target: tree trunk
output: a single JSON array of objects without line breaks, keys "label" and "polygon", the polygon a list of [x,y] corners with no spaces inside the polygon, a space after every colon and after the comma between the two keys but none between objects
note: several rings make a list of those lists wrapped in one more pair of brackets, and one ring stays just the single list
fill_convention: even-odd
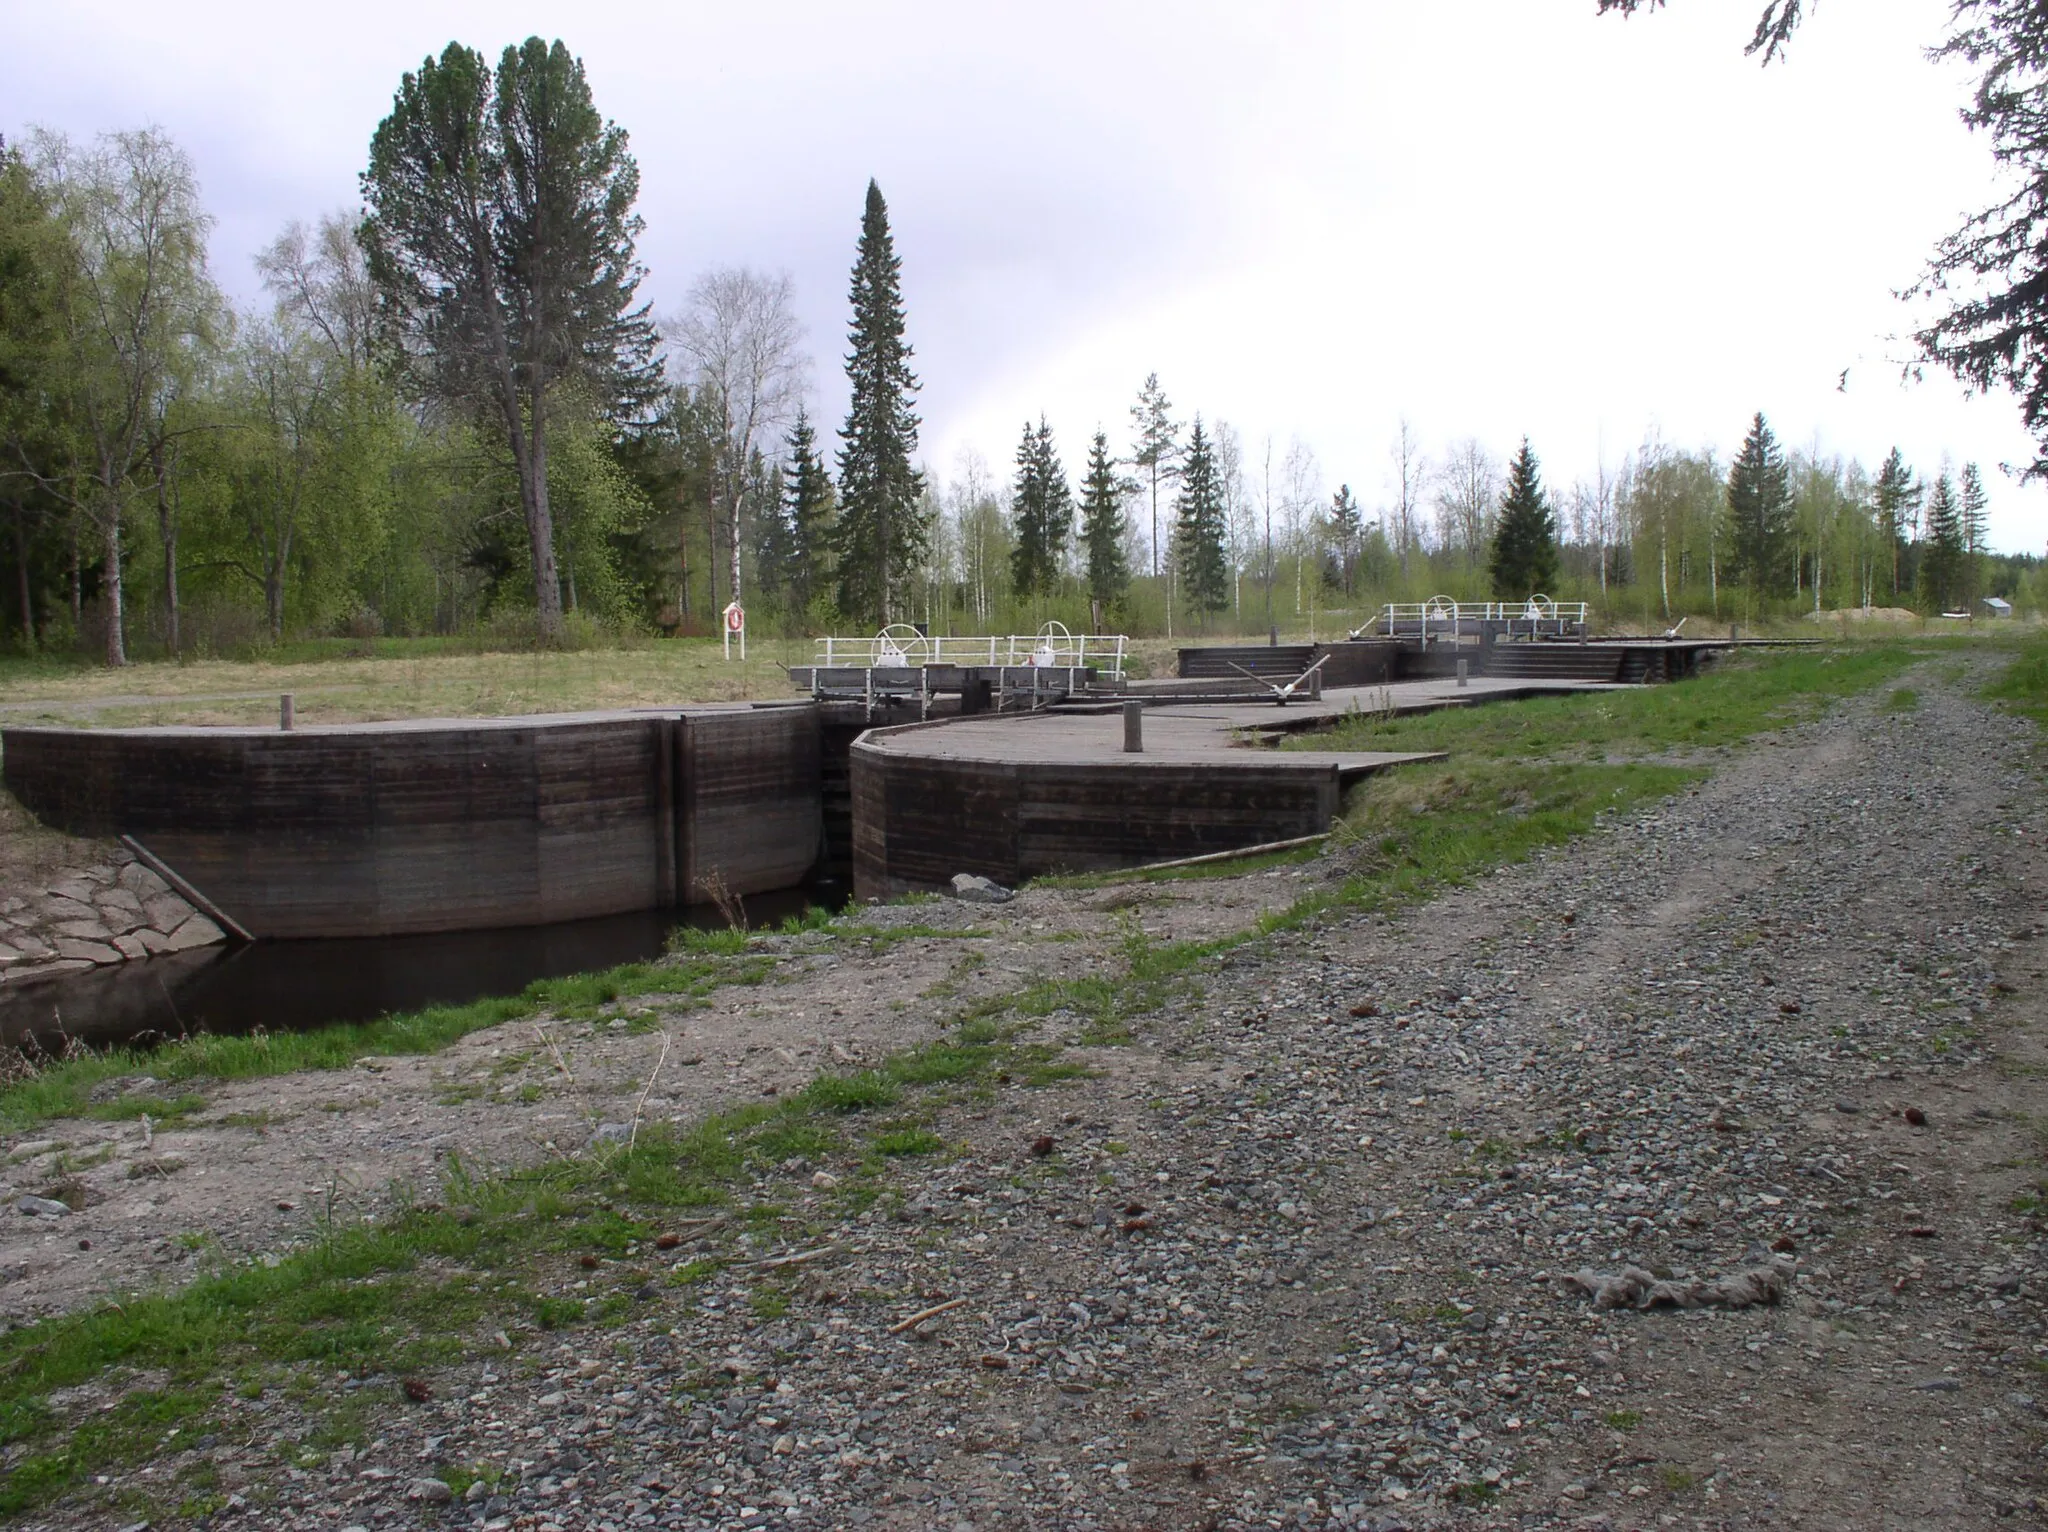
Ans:
[{"label": "tree trunk", "polygon": [[118,668],[126,665],[120,533],[121,529],[117,499],[105,508],[101,530],[103,535],[103,600],[106,616],[105,657],[108,666]]},{"label": "tree trunk", "polygon": [[14,533],[20,609],[25,647],[32,655],[37,649],[37,636],[33,608],[33,595],[28,560],[28,549],[26,533],[26,512],[18,501],[15,506]]},{"label": "tree trunk", "polygon": [[731,497],[728,526],[731,603],[738,605],[742,602],[741,535],[742,495],[736,492]]},{"label": "tree trunk", "polygon": [[70,605],[73,627],[74,643],[82,631],[83,619],[82,570],[79,517],[75,509],[69,518],[70,588]]},{"label": "tree trunk", "polygon": [[177,560],[178,528],[175,510],[169,507],[160,485],[159,490],[159,526],[164,560],[164,595],[166,606],[166,645],[171,658],[179,658],[181,651],[181,642]]},{"label": "tree trunk", "polygon": [[556,560],[546,474],[546,440],[537,402],[529,449],[521,466],[521,489],[529,536],[536,596],[538,636],[543,644],[559,645],[565,636],[559,575]]},{"label": "tree trunk", "polygon": [[284,605],[284,578],[281,557],[266,573],[265,586],[266,609],[271,640],[275,644],[281,643],[282,636]]},{"label": "tree trunk", "polygon": [[152,454],[155,477],[160,540],[164,563],[165,634],[167,648],[172,659],[180,656],[181,644],[177,565],[178,525],[177,509],[168,491],[170,475],[174,468],[174,460],[168,463],[160,442]]}]

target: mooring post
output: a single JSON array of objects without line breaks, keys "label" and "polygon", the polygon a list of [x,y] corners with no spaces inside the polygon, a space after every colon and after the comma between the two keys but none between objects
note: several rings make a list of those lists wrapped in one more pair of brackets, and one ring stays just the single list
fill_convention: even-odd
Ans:
[{"label": "mooring post", "polygon": [[295,726],[295,701],[293,693],[280,694],[279,705],[279,726],[281,731],[292,731]]},{"label": "mooring post", "polygon": [[1144,705],[1143,701],[1131,700],[1123,703],[1124,741],[1124,753],[1143,753],[1143,720]]},{"label": "mooring post", "polygon": [[1460,657],[1456,662],[1456,685],[1461,688],[1467,687],[1469,678],[1469,658]]}]

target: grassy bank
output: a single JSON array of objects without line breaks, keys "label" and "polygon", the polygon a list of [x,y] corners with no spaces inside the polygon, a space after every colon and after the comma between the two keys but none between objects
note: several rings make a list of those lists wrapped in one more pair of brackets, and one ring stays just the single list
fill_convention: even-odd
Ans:
[{"label": "grassy bank", "polygon": [[133,1117],[145,1110],[161,1118],[164,1104],[154,1099],[91,1105],[92,1087],[112,1078],[145,1074],[169,1085],[273,1076],[309,1070],[346,1069],[365,1056],[432,1053],[482,1029],[546,1014],[570,1021],[595,1017],[603,1007],[623,999],[655,996],[682,1005],[700,1001],[720,985],[760,983],[774,967],[774,958],[748,950],[743,934],[686,932],[683,953],[669,962],[628,964],[593,973],[535,981],[517,996],[484,998],[464,1005],[439,1006],[364,1022],[297,1031],[229,1036],[199,1034],[146,1049],[77,1050],[55,1061],[23,1061],[14,1080],[0,1089],[0,1131],[17,1131],[49,1119],[68,1116]]},{"label": "grassy bank", "polygon": [[[818,1228],[792,1229],[786,1206],[762,1195],[760,1178],[793,1156],[831,1160],[845,1172],[818,1227],[885,1197],[890,1163],[945,1148],[923,1121],[942,1100],[997,1075],[1026,1085],[1058,1078],[1040,1051],[1000,1043],[984,1026],[853,1075],[823,1075],[795,1097],[715,1115],[684,1134],[649,1125],[629,1143],[504,1174],[474,1176],[452,1162],[441,1203],[415,1205],[390,1218],[331,1228],[313,1244],[274,1260],[221,1268],[174,1292],[126,1299],[0,1337],[0,1449],[24,1445],[0,1480],[0,1515],[18,1514],[98,1474],[120,1474],[164,1451],[175,1434],[231,1425],[252,1401],[285,1396],[311,1425],[276,1449],[282,1464],[303,1467],[356,1435],[371,1400],[332,1389],[335,1371],[386,1382],[375,1404],[396,1404],[422,1373],[481,1355],[508,1366],[554,1331],[613,1328],[644,1313],[649,1282],[687,1288],[722,1266],[751,1257],[749,1230],[773,1228],[776,1240],[802,1242]],[[200,1516],[220,1506],[202,1475],[158,1493],[120,1492],[109,1507],[127,1516]],[[50,1393],[123,1369],[147,1370],[149,1381],[75,1423],[51,1409]],[[705,1242],[697,1258],[675,1269],[654,1261],[655,1240],[680,1227]],[[462,1491],[478,1466],[449,1462],[423,1466]],[[763,1272],[760,1306],[773,1307],[777,1280]]]}]

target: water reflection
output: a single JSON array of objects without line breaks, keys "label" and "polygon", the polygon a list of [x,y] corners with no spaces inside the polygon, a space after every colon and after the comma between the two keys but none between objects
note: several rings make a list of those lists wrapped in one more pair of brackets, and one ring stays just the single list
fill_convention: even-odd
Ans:
[{"label": "water reflection", "polygon": [[[660,956],[670,933],[682,926],[721,930],[726,923],[715,907],[640,912],[543,926],[385,938],[278,941],[176,954],[0,992],[0,1043],[55,1050],[67,1036],[95,1046],[157,1040],[200,1031],[223,1034],[302,1029],[518,992],[537,979],[589,971]],[[844,902],[831,888],[811,887],[748,897],[743,901],[750,926],[774,925],[817,904]]]}]

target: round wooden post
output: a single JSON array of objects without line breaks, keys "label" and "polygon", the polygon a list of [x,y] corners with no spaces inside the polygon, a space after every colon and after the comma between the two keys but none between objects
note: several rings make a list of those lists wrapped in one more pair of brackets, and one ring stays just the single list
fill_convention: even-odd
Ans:
[{"label": "round wooden post", "polygon": [[1124,753],[1143,753],[1142,726],[1144,707],[1143,701],[1126,701],[1123,705],[1124,739]]},{"label": "round wooden post", "polygon": [[295,699],[293,694],[280,694],[279,725],[281,731],[292,731],[295,726]]}]

